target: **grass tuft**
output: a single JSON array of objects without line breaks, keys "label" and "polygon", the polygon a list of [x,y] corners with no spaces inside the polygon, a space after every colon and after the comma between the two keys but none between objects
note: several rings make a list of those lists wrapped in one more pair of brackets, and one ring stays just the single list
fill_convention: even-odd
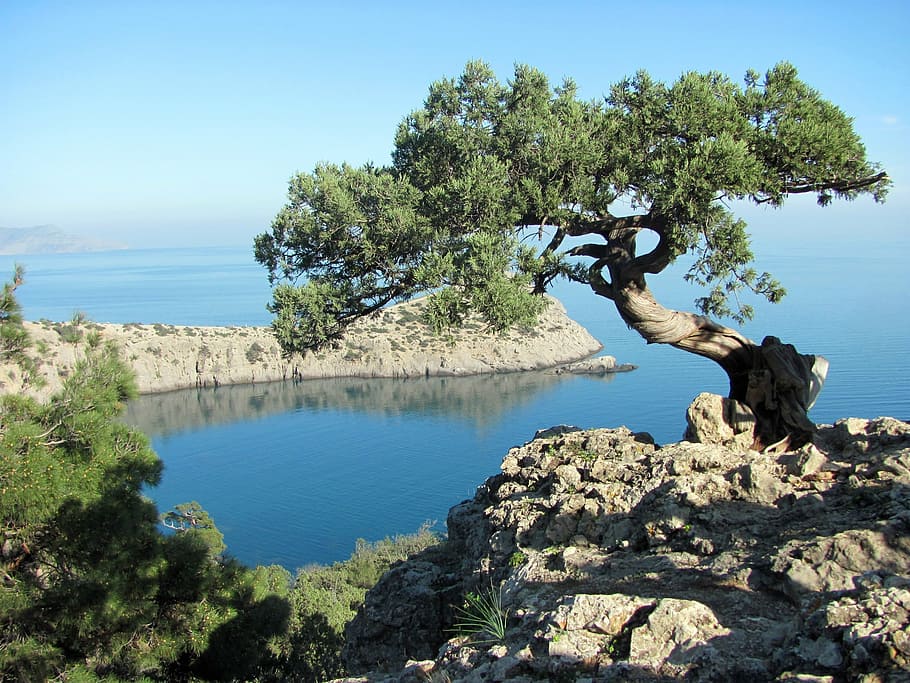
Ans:
[{"label": "grass tuft", "polygon": [[458,635],[470,637],[475,643],[504,643],[509,613],[503,606],[501,589],[491,587],[479,593],[470,592],[466,594],[463,606],[455,607],[456,617],[455,629]]}]

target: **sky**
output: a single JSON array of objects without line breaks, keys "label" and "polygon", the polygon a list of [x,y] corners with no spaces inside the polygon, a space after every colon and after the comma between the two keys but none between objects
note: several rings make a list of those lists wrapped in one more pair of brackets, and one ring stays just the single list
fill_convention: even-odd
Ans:
[{"label": "sky", "polygon": [[22,227],[49,224],[78,235],[121,242],[135,248],[251,245],[284,203],[289,178],[322,162],[389,163],[395,129],[404,116],[421,106],[431,81],[458,76],[469,59],[484,59],[506,81],[517,62],[536,66],[556,82],[573,77],[584,99],[601,98],[615,82],[643,68],[659,79],[671,82],[687,71],[719,70],[739,81],[750,67],[762,73],[781,60],[795,64],[802,78],[853,117],[871,160],[881,162],[896,184],[885,206],[875,206],[869,198],[820,210],[807,201],[779,210],[745,210],[757,236],[781,237],[797,227],[812,237],[850,241],[857,236],[906,237],[910,205],[910,4],[905,1],[743,2],[602,2],[562,1],[356,2],[156,0],[78,1],[0,0],[0,227]]}]

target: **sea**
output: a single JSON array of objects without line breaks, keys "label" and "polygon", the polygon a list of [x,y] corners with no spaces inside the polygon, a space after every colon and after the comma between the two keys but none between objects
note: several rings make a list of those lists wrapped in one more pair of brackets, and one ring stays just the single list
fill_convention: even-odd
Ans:
[{"label": "sea", "polygon": [[[678,441],[685,428],[685,407],[700,391],[727,393],[726,377],[713,363],[676,349],[646,344],[622,323],[611,303],[572,283],[561,283],[553,291],[573,318],[585,326],[619,362],[637,365],[636,371],[602,377],[556,375],[545,372],[459,378],[320,380],[185,390],[141,397],[127,405],[124,420],[146,433],[165,466],[162,482],[146,491],[162,512],[181,502],[198,501],[213,517],[233,556],[249,566],[279,564],[290,570],[347,559],[359,539],[370,541],[413,532],[426,523],[443,532],[448,509],[473,495],[478,485],[495,473],[508,450],[533,438],[537,430],[564,424],[586,428],[622,426],[650,433],[660,444]],[[806,353],[823,354],[830,362],[828,381],[810,415],[819,424],[850,416],[910,418],[910,297],[906,263],[910,244],[863,243],[862,250],[818,242],[762,256],[761,265],[780,279],[790,292],[779,305],[755,301],[755,319],[741,329],[756,341],[771,333]],[[251,247],[129,250],[74,254],[0,256],[0,277],[20,262],[26,269],[25,284],[16,292],[27,319],[70,320],[77,311],[98,322],[192,325],[268,325],[270,290],[264,269],[253,260]],[[650,280],[658,299],[667,306],[689,310],[699,292],[682,282],[685,262]]]}]

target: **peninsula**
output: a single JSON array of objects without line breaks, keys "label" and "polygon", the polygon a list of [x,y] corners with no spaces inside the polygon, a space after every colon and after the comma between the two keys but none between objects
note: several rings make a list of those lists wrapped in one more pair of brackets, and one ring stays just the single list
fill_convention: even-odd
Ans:
[{"label": "peninsula", "polygon": [[[0,393],[23,392],[42,398],[53,393],[84,353],[84,344],[90,339],[115,342],[134,371],[140,393],[153,393],[185,388],[327,377],[404,377],[449,376],[522,371],[557,367],[584,359],[599,351],[603,346],[579,324],[569,318],[559,301],[552,299],[535,327],[513,329],[501,334],[487,330],[479,319],[470,319],[462,328],[437,336],[420,319],[426,299],[418,299],[390,307],[369,318],[357,322],[336,348],[285,357],[268,327],[203,327],[157,324],[63,323],[44,321],[24,323],[38,351],[39,372],[46,382],[40,387],[24,380],[21,369],[12,364],[0,365]],[[600,368],[613,368],[613,359],[604,358]]]}]

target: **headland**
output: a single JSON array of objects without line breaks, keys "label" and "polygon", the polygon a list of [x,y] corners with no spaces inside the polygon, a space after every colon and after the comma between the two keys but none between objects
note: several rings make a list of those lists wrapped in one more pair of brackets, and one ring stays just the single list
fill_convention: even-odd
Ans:
[{"label": "headland", "polygon": [[[85,341],[92,334],[97,340],[114,342],[134,371],[140,393],[154,393],[186,388],[330,377],[411,377],[468,375],[546,369],[585,359],[601,350],[601,344],[568,315],[559,301],[552,299],[534,327],[514,328],[502,333],[489,330],[479,318],[469,319],[463,327],[438,336],[422,320],[423,298],[392,306],[353,324],[337,347],[302,354],[284,355],[269,327],[205,327],[158,324],[64,323],[45,321],[25,323],[38,354],[38,372],[45,381],[40,387],[34,382],[23,382],[23,372],[13,364],[0,365],[0,393],[23,392],[43,399],[54,392],[85,352]],[[612,359],[598,365],[601,369],[613,367]]]}]

